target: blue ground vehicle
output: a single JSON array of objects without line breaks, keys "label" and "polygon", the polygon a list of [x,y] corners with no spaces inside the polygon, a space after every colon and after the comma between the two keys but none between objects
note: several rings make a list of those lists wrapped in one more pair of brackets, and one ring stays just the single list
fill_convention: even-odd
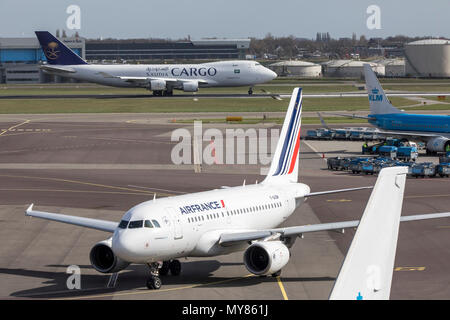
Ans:
[{"label": "blue ground vehicle", "polygon": [[335,139],[343,139],[345,140],[349,138],[350,134],[350,132],[344,129],[336,129],[335,132]]},{"label": "blue ground vehicle", "polygon": [[391,146],[385,145],[378,148],[378,154],[383,157],[387,157],[393,159],[397,158],[397,152],[398,148],[394,146]]},{"label": "blue ground vehicle", "polygon": [[307,130],[306,135],[306,139],[317,139],[317,130]]},{"label": "blue ground vehicle", "polygon": [[418,151],[416,147],[410,147],[404,146],[406,147],[398,147],[397,150],[397,159],[405,160],[408,161],[410,160],[415,161],[418,157]]},{"label": "blue ground vehicle", "polygon": [[449,177],[450,175],[450,163],[443,163],[436,165],[435,169],[436,173],[436,175],[438,175],[441,177]]},{"label": "blue ground vehicle", "polygon": [[372,158],[354,158],[356,159],[351,160],[349,164],[348,165],[348,170],[352,171],[352,173],[360,173],[362,170],[362,166],[363,162],[369,161]]},{"label": "blue ground vehicle", "polygon": [[426,162],[424,163],[420,163],[412,166],[411,171],[411,176],[416,177],[434,177],[436,173],[436,168],[434,164],[430,162]]}]

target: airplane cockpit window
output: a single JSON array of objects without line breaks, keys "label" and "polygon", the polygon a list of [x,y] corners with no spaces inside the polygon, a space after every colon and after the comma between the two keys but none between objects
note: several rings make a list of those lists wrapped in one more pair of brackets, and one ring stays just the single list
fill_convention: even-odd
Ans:
[{"label": "airplane cockpit window", "polygon": [[131,221],[128,226],[129,229],[140,228],[144,227],[143,226],[143,220],[139,220],[135,221]]},{"label": "airplane cockpit window", "polygon": [[255,62],[255,66],[260,66],[261,64],[257,62],[256,64]]},{"label": "airplane cockpit window", "polygon": [[153,226],[150,220],[145,220],[144,223],[144,227],[149,228],[153,228]]},{"label": "airplane cockpit window", "polygon": [[160,228],[160,224],[155,220],[152,220],[153,225],[157,228]]},{"label": "airplane cockpit window", "polygon": [[128,225],[129,221],[125,220],[123,220],[119,223],[118,227],[124,229],[126,229]]}]

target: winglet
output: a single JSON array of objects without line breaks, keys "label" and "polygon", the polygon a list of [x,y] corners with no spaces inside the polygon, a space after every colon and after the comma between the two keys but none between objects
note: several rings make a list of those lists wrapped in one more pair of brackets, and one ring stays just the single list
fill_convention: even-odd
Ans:
[{"label": "winglet", "polygon": [[398,235],[407,169],[406,167],[393,167],[382,169],[366,207],[333,289],[329,299],[338,300],[371,299],[379,300],[384,299],[389,299]]},{"label": "winglet", "polygon": [[26,209],[25,214],[28,215],[29,215],[29,214],[33,209],[33,205],[35,204],[31,203],[33,204],[29,204],[31,205]]}]

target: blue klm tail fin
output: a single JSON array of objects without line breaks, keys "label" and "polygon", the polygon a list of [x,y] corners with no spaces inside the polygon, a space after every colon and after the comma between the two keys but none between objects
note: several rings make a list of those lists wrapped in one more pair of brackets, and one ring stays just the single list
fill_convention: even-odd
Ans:
[{"label": "blue klm tail fin", "polygon": [[49,64],[54,65],[74,65],[87,64],[83,59],[55,37],[50,33],[46,31],[36,31],[35,33],[38,39]]},{"label": "blue klm tail fin", "polygon": [[387,114],[400,113],[403,112],[394,107],[388,99],[375,74],[371,68],[369,64],[364,64],[365,79],[368,95],[370,107],[370,114]]}]

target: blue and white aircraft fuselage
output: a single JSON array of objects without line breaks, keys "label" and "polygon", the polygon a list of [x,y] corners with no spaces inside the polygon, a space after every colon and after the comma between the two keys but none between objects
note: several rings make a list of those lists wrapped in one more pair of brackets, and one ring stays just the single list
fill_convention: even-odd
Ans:
[{"label": "blue and white aircraft fuselage", "polygon": [[445,152],[450,152],[450,116],[446,115],[434,115],[412,114],[407,113],[393,106],[388,99],[375,74],[368,63],[364,67],[366,84],[370,108],[370,113],[366,119],[373,125],[380,129],[379,135],[397,137],[403,139],[412,139],[422,141],[426,143],[426,148],[428,153]]}]

